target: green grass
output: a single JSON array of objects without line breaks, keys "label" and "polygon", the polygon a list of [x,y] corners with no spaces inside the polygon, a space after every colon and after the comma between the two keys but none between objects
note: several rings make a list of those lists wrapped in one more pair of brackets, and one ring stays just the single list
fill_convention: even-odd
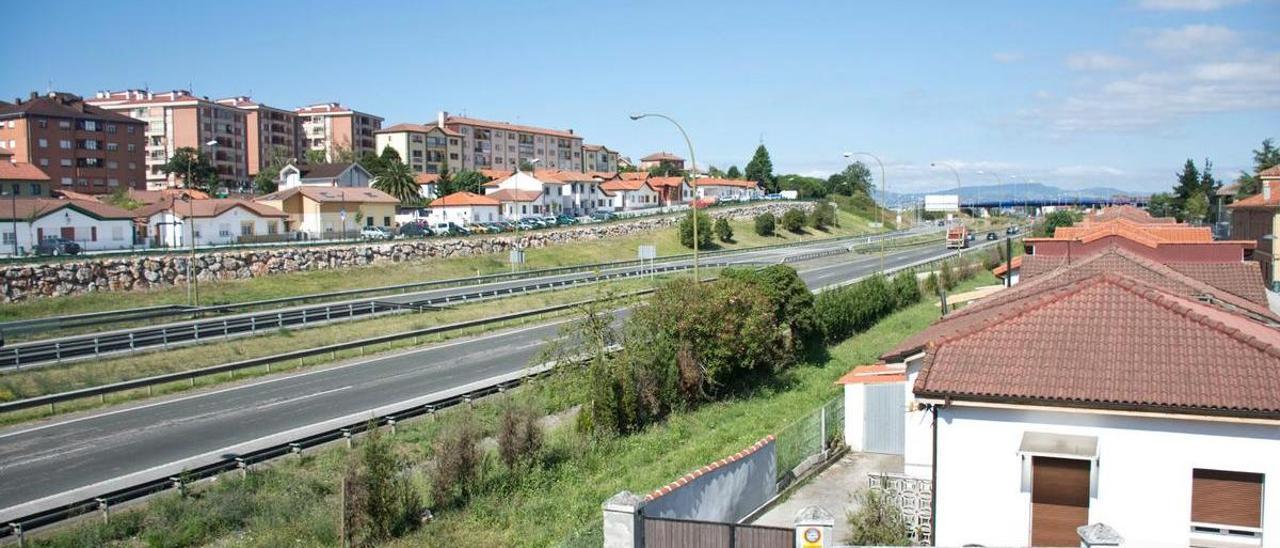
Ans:
[{"label": "green grass", "polygon": [[[937,306],[927,300],[889,316],[869,330],[832,347],[823,363],[794,367],[774,382],[731,400],[705,405],[692,412],[678,414],[636,435],[591,441],[564,427],[549,432],[542,465],[519,475],[509,473],[488,456],[485,487],[463,508],[438,510],[434,521],[390,546],[549,546],[574,538],[573,545],[599,545],[600,503],[622,489],[643,494],[713,460],[722,458],[809,415],[814,409],[840,393],[834,381],[854,366],[873,363],[877,356],[937,319]],[[348,451],[340,446],[315,451],[300,459],[286,458],[252,473],[250,481],[227,478],[197,490],[191,501],[169,494],[136,509],[114,513],[111,526],[92,520],[36,539],[32,546],[132,545],[200,545],[235,546],[330,545],[335,541],[339,503],[336,491]],[[586,393],[584,374],[570,368],[497,397],[480,400],[470,412],[488,433],[494,432],[501,398],[518,398],[552,414],[572,408]],[[417,486],[425,486],[424,467],[430,455],[429,445],[441,425],[468,411],[454,408],[434,418],[401,425],[395,439],[396,451],[413,466],[407,473]],[[994,277],[985,272],[961,284],[960,290],[994,283]]]},{"label": "green grass", "polygon": [[[282,330],[274,333],[116,357],[31,368],[0,376],[0,401],[11,401],[162,374],[196,369],[225,363],[393,333],[407,331],[594,298],[606,290],[619,294],[652,287],[656,280],[631,279],[586,286],[458,305],[446,309],[414,314],[387,316],[296,330]],[[102,398],[94,397],[59,404],[53,413],[58,414],[225,383],[266,374],[266,366],[204,377],[191,381],[180,381],[154,387],[120,392]],[[364,351],[354,349],[304,360],[273,364],[270,372],[276,373],[308,366],[332,364],[347,359],[415,346],[411,338]],[[500,324],[489,325],[420,337],[416,345],[421,346],[472,334],[530,322],[537,317]],[[48,408],[41,407],[0,415],[0,426],[51,416]],[[543,319],[571,314],[566,312],[546,314]]]},{"label": "green grass", "polygon": [[[292,273],[240,280],[200,282],[201,305],[226,304],[319,293],[506,272],[510,270],[505,253],[478,256],[385,263],[361,267]],[[589,240],[527,250],[526,269],[536,269],[635,259],[640,244],[655,244],[660,255],[686,253],[690,250],[679,245],[677,229],[673,227],[636,235],[602,240]],[[104,292],[53,298],[42,298],[6,304],[0,308],[0,321],[69,315],[137,307],[188,303],[185,285],[133,292]],[[819,233],[811,229],[803,234],[781,233],[773,238],[754,235],[751,220],[732,222],[736,238],[734,242],[716,244],[715,249],[737,249],[866,233],[871,231],[866,220],[847,212],[840,212],[840,225]]]}]

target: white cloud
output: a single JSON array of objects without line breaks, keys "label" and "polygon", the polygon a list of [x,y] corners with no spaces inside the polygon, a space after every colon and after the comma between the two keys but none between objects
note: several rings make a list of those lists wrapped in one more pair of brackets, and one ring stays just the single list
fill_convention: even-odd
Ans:
[{"label": "white cloud", "polygon": [[1238,34],[1229,28],[1219,25],[1194,24],[1172,29],[1165,29],[1157,31],[1148,38],[1145,43],[1147,47],[1155,51],[1168,54],[1203,53],[1222,49],[1236,44],[1239,40]]},{"label": "white cloud", "polygon": [[1065,62],[1069,69],[1080,71],[1113,71],[1128,68],[1132,63],[1124,57],[1098,52],[1083,52],[1070,55],[1066,58]]},{"label": "white cloud", "polygon": [[1150,10],[1195,11],[1212,11],[1231,6],[1245,3],[1249,0],[1139,0],[1138,4],[1140,8]]},{"label": "white cloud", "polygon": [[1014,51],[1004,51],[1002,52],[996,52],[992,54],[992,59],[1001,64],[1008,64],[1020,62],[1025,59],[1025,55],[1023,53]]}]

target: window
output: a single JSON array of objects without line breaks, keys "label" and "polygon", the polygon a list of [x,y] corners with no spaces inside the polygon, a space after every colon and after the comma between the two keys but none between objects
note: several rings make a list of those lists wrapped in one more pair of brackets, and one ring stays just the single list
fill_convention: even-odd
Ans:
[{"label": "window", "polygon": [[[134,134],[136,129],[135,126],[131,125],[127,127],[127,133],[130,134]],[[130,145],[130,150],[132,150],[132,145]]]},{"label": "window", "polygon": [[219,237],[229,237],[232,235],[229,223],[219,223]]},{"label": "window", "polygon": [[84,178],[78,178],[76,182],[77,186],[88,186],[88,179]]},{"label": "window", "polygon": [[117,143],[108,142],[106,145],[106,150],[109,151],[118,151],[118,147],[119,148]]},{"label": "window", "polygon": [[[1191,511],[1192,531],[1202,533],[1214,533],[1248,538],[1261,535],[1262,496],[1264,479],[1262,474],[1243,472],[1203,469],[1192,469],[1192,498]],[[1245,529],[1258,529],[1251,532]]]},{"label": "window", "polygon": [[110,187],[114,187],[119,186],[119,180],[114,178],[111,178],[107,179],[107,185]]},{"label": "window", "polygon": [[41,148],[46,148],[48,147],[48,143],[47,139],[43,138],[39,138],[41,139],[38,139],[38,147]]},{"label": "window", "polygon": [[48,127],[48,123],[47,119],[42,118],[37,120],[37,124],[39,128],[46,128]]},{"label": "window", "polygon": [[106,123],[105,128],[106,133],[110,134],[114,134],[118,131],[116,125],[112,124],[107,124]]},{"label": "window", "polygon": [[131,170],[136,169],[136,163],[134,162],[129,162],[128,164],[128,168]]},{"label": "window", "polygon": [[254,233],[254,221],[241,221],[240,226],[240,236],[252,236]]},{"label": "window", "polygon": [[62,149],[72,149],[72,140],[59,140],[59,147]]},{"label": "window", "polygon": [[375,226],[374,223],[374,218],[370,217],[366,217],[365,222],[366,220],[366,225],[367,227],[371,227]]},{"label": "window", "polygon": [[3,232],[3,244],[13,246],[16,242],[16,234],[13,232]]},{"label": "window", "polygon": [[62,129],[70,129],[71,127],[71,122],[68,120],[63,120],[59,121],[59,127]]},{"label": "window", "polygon": [[47,158],[40,158],[39,161],[39,165],[43,167],[47,167],[49,164],[49,162]]},{"label": "window", "polygon": [[135,152],[136,150],[136,144],[131,143],[127,145],[127,150],[130,152]]},{"label": "window", "polygon": [[383,226],[390,227],[391,225],[391,217],[387,216],[383,216]]},{"label": "window", "polygon": [[273,235],[278,233],[278,225],[277,221],[267,221],[267,234]]},{"label": "window", "polygon": [[38,183],[30,183],[30,191],[32,196],[38,196],[43,194],[41,185]]},{"label": "window", "polygon": [[72,186],[73,182],[71,177],[62,177],[60,180],[60,184],[64,186]]},{"label": "window", "polygon": [[117,169],[118,167],[118,162],[114,160],[108,160],[106,163],[106,167],[109,169]]},{"label": "window", "polygon": [[73,159],[64,158],[60,160],[60,165],[63,167],[72,167],[73,163]]}]

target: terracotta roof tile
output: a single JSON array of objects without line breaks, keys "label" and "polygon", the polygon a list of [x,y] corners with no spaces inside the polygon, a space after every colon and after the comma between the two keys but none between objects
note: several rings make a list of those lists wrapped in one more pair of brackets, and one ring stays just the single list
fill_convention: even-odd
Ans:
[{"label": "terracotta roof tile", "polygon": [[284,213],[278,209],[267,205],[246,200],[232,199],[198,199],[187,201],[181,201],[170,198],[163,201],[151,204],[138,209],[133,212],[136,217],[149,217],[158,213],[171,210],[176,217],[183,218],[189,217],[200,218],[209,218],[216,217],[234,208],[242,208],[261,217],[286,217]]},{"label": "terracotta roof tile", "polygon": [[[1135,272],[1134,265],[1150,262],[1160,264],[1176,272],[1218,289],[1262,306],[1268,305],[1263,281],[1259,264],[1255,261],[1243,261],[1219,263],[1162,263],[1146,257],[1128,264],[1104,263],[1108,268],[1115,268],[1128,272]],[[1054,256],[1032,255],[1025,258],[1019,271],[1020,281],[1027,282],[1061,267],[1067,263],[1066,256]],[[1166,272],[1143,265],[1138,272],[1147,271],[1159,276],[1165,276]],[[1129,252],[1119,251],[1122,256]]]},{"label": "terracotta roof tile", "polygon": [[0,161],[0,181],[49,181],[50,177],[37,166],[27,163],[18,163],[12,162],[7,161]]},{"label": "terracotta roof tile", "polygon": [[580,139],[582,137],[566,130],[558,130],[532,126],[513,124],[505,122],[478,119],[458,116],[448,116],[445,120],[445,126],[471,126],[527,133],[549,135],[562,138],[573,139]]},{"label": "terracotta roof tile", "polygon": [[923,368],[913,388],[917,396],[1048,405],[1218,415],[1280,418],[1280,330],[1122,275],[1096,274],[999,310],[999,315],[928,342]]},{"label": "terracotta roof tile", "polygon": [[87,215],[101,219],[133,219],[136,214],[127,210],[92,200],[69,200],[46,198],[21,198],[0,200],[0,220],[7,221],[17,220],[21,222],[33,218],[41,218],[55,213],[65,208],[71,208]]},{"label": "terracotta roof tile", "polygon": [[437,199],[430,202],[429,207],[435,207],[474,206],[496,206],[500,205],[500,200],[493,197],[463,191],[454,193]]},{"label": "terracotta roof tile", "polygon": [[501,202],[531,202],[536,200],[540,197],[542,193],[537,191],[533,191],[510,189],[503,189],[493,192],[486,193],[486,196]]},{"label": "terracotta roof tile", "polygon": [[1259,177],[1280,177],[1280,165],[1277,165],[1259,172]]},{"label": "terracotta roof tile", "polygon": [[672,153],[663,151],[650,154],[640,159],[643,162],[672,161],[684,161],[684,159]]},{"label": "terracotta roof tile", "polygon": [[314,201],[321,202],[370,203],[400,203],[397,199],[377,189],[362,187],[334,187],[298,186],[256,198],[255,201],[279,201],[287,199],[297,194],[301,194]]},{"label": "terracotta roof tile", "polygon": [[1009,267],[1011,265],[1014,270],[1018,270],[1021,268],[1025,255],[1014,256],[1009,262],[1001,262],[997,267],[992,270],[993,275],[999,278],[1003,278]]}]

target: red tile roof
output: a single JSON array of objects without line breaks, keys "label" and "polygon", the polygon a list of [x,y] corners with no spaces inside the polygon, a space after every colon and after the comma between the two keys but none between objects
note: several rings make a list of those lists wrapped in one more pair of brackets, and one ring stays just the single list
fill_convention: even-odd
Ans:
[{"label": "red tile roof", "polygon": [[759,184],[754,181],[735,179],[728,179],[709,177],[698,177],[696,181],[697,186],[703,187],[712,186],[724,186],[746,188],[758,188]]},{"label": "red tile roof", "polygon": [[118,124],[143,125],[147,122],[139,120],[95,106],[91,100],[85,100],[75,94],[55,92],[50,94],[38,95],[14,104],[6,103],[0,105],[0,119],[19,118],[32,115],[76,119],[97,119]]},{"label": "red tile roof", "polygon": [[246,200],[232,199],[198,199],[187,201],[181,201],[171,198],[145,206],[134,211],[134,216],[140,218],[149,217],[161,212],[170,211],[177,217],[210,218],[216,217],[234,208],[241,208],[261,217],[286,217],[285,213],[271,206]]},{"label": "red tile roof", "polygon": [[[1019,304],[1036,299],[1039,295],[1074,283],[1080,280],[1104,274],[1121,275],[1186,298],[1207,300],[1257,318],[1280,323],[1280,319],[1267,308],[1265,295],[1258,296],[1260,302],[1194,278],[1164,265],[1122,249],[1114,247],[1038,276],[1032,276],[1030,271],[1037,256],[1028,256],[1020,273],[1020,283],[951,313],[921,332],[912,335],[881,357],[887,361],[901,360],[920,351],[930,343],[965,328],[990,321],[1007,309],[1016,308]],[[1261,276],[1256,279],[1261,289]],[[1242,263],[1256,267],[1256,263]]]},{"label": "red tile roof", "polygon": [[650,154],[640,159],[643,162],[675,161],[683,162],[684,159],[672,153],[663,151]]},{"label": "red tile roof", "polygon": [[1158,223],[1162,224],[1175,223],[1176,219],[1169,217],[1154,217],[1146,210],[1130,205],[1122,205],[1105,207],[1098,212],[1093,214],[1087,215],[1082,219],[1082,223],[1086,224],[1096,221],[1104,221],[1116,219],[1125,219],[1147,224]]},{"label": "red tile roof", "polygon": [[611,180],[600,185],[600,189],[609,193],[621,191],[634,191],[639,190],[644,187],[649,187],[651,191],[653,189],[646,180],[632,179],[630,180]]},{"label": "red tile roof", "polygon": [[1280,177],[1280,165],[1277,165],[1259,172],[1259,177],[1271,178],[1272,177]]},{"label": "red tile roof", "polygon": [[1276,209],[1280,204],[1280,181],[1274,180],[1267,180],[1262,183],[1270,186],[1270,199],[1264,199],[1264,195],[1261,193],[1242,198],[1227,206],[1228,208],[1247,209]]},{"label": "red tile roof", "polygon": [[17,163],[6,160],[0,162],[0,181],[49,181],[50,177],[37,166],[27,163]]},{"label": "red tile roof", "polygon": [[428,205],[431,207],[449,207],[472,206],[500,206],[500,200],[490,196],[486,196],[464,191],[454,193],[434,200]]},{"label": "red tile roof", "polygon": [[535,134],[540,134],[571,139],[581,139],[581,137],[567,130],[557,130],[539,127],[514,124],[505,122],[485,120],[451,115],[444,120],[447,127],[458,126],[470,126]]},{"label": "red tile roof", "polygon": [[99,219],[134,219],[134,212],[92,200],[69,200],[46,198],[19,198],[0,200],[0,220],[25,222],[29,219],[38,219],[55,213],[65,208],[69,208]]},{"label": "red tile roof", "polygon": [[619,174],[620,178],[625,179],[646,179],[650,178],[650,174],[645,171],[638,171],[636,172],[623,172]]},{"label": "red tile roof", "polygon": [[1002,308],[986,321],[972,324],[929,342],[922,369],[913,388],[916,396],[1011,403],[1195,414],[1280,418],[1280,331],[1210,304],[1198,302],[1120,274],[1097,274]]},{"label": "red tile roof", "polygon": [[478,169],[477,172],[486,177],[492,180],[499,180],[504,179],[514,174],[514,171],[508,171],[492,169]]},{"label": "red tile roof", "polygon": [[132,189],[128,189],[128,198],[144,204],[152,204],[166,199],[175,198],[179,198],[185,195],[189,196],[193,199],[202,200],[210,199],[212,197],[205,192],[194,189],[167,189],[155,191],[151,191]]},{"label": "red tile roof", "polygon": [[461,134],[447,128],[442,128],[435,124],[423,124],[402,123],[382,128],[374,132],[376,134],[405,132],[422,133],[429,133],[435,131],[439,131],[451,136],[460,136]]},{"label": "red tile roof", "polygon": [[1014,270],[1018,270],[1021,268],[1024,255],[1014,256],[1009,262],[1001,262],[997,267],[992,270],[992,273],[998,278],[1003,278],[1007,271],[1010,264]]},{"label": "red tile roof", "polygon": [[441,177],[439,174],[419,173],[415,175],[415,183],[422,185],[438,183]]},{"label": "red tile roof", "polygon": [[542,193],[537,191],[533,191],[510,189],[503,189],[493,192],[486,193],[486,196],[501,202],[531,202],[536,200],[540,197]]},{"label": "red tile roof", "polygon": [[[1255,261],[1244,261],[1217,263],[1163,263],[1114,247],[1107,250],[1125,258],[1122,262],[1110,257],[1099,263],[1085,263],[1084,259],[1076,260],[1077,264],[1084,263],[1086,268],[1112,268],[1127,272],[1151,272],[1158,276],[1166,276],[1168,272],[1152,265],[1160,265],[1182,275],[1262,306],[1268,305],[1259,263]],[[1030,255],[1023,260],[1019,275],[1021,282],[1030,281],[1064,266],[1067,262],[1067,256]]]},{"label": "red tile roof", "polygon": [[684,182],[684,178],[677,176],[668,176],[664,177],[649,177],[648,180],[651,186],[655,188],[673,187],[677,187]]},{"label": "red tile roof", "polygon": [[[1074,240],[1087,243],[1111,236],[1119,236],[1152,247],[1169,243],[1209,243],[1214,241],[1211,228],[1176,224],[1164,224],[1142,223],[1122,218],[1117,218],[1075,226],[1059,227],[1051,240]],[[1028,242],[1042,241],[1046,238],[1029,238]]]},{"label": "red tile roof", "polygon": [[300,193],[309,199],[319,202],[366,203],[399,203],[399,200],[377,189],[362,187],[332,187],[298,186],[256,198],[255,201],[282,201]]},{"label": "red tile roof", "polygon": [[882,364],[872,364],[874,365],[859,366],[842,376],[836,383],[844,385],[853,384],[874,384],[906,381],[906,376],[904,367]]}]

